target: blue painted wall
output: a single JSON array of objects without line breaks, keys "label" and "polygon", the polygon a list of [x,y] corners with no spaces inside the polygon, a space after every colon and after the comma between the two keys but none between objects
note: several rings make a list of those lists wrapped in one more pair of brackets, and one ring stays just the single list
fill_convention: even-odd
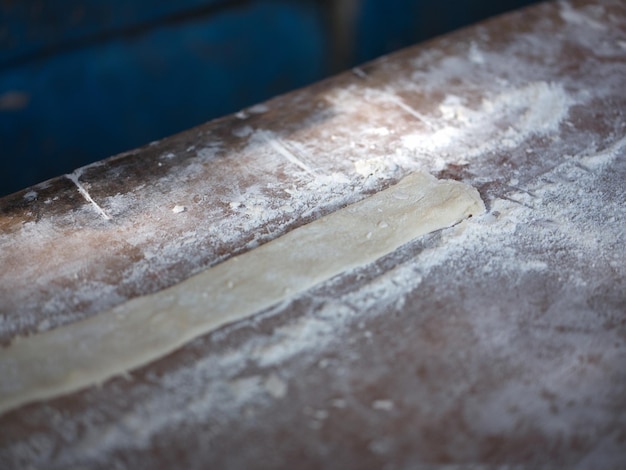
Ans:
[{"label": "blue painted wall", "polygon": [[[332,72],[333,36],[332,0],[271,1],[267,0],[186,0],[177,2],[138,0],[60,0],[53,2],[27,0],[3,3],[0,7],[0,196],[89,163],[163,137],[325,77]],[[528,0],[459,0],[451,3],[432,0],[361,0],[354,20],[354,46],[346,67],[504,10],[532,2]]]}]

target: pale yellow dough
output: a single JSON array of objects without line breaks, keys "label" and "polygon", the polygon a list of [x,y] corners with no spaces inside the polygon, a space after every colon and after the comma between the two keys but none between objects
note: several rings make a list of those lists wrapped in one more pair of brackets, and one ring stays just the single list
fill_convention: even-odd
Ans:
[{"label": "pale yellow dough", "polygon": [[11,345],[0,350],[0,413],[33,401],[53,398],[98,383],[161,358],[195,338],[229,323],[242,319],[300,293],[343,272],[368,264],[421,235],[450,226],[469,216],[483,213],[484,206],[476,190],[459,182],[437,180],[429,175],[414,172],[395,185],[361,201],[292,231],[283,236],[242,255],[228,260],[163,291],[134,299],[85,320],[29,337],[15,339]]}]

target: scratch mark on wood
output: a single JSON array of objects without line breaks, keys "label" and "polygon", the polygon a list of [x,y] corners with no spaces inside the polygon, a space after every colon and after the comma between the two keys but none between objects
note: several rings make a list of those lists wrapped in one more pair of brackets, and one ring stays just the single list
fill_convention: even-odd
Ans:
[{"label": "scratch mark on wood", "polygon": [[386,92],[388,99],[400,108],[406,112],[411,115],[431,129],[434,129],[428,118],[418,111],[412,107],[406,104],[402,98],[393,93]]},{"label": "scratch mark on wood", "polygon": [[507,185],[507,188],[517,191],[525,193],[534,198],[538,198],[537,197],[535,193],[531,191],[517,186],[511,185]]},{"label": "scratch mark on wood", "polygon": [[501,198],[528,208],[533,210],[536,208],[535,207],[510,197],[503,195],[502,194]]},{"label": "scratch mark on wood", "polygon": [[367,79],[368,77],[367,73],[360,68],[358,67],[354,67],[353,69],[352,67],[352,72],[358,77],[362,79]]},{"label": "scratch mark on wood", "polygon": [[76,169],[73,173],[64,175],[76,185],[79,192],[85,199],[85,200],[91,204],[102,217],[106,220],[111,220],[111,218],[93,199],[85,188],[80,182],[79,179],[82,173],[82,169]]},{"label": "scratch mark on wood", "polygon": [[316,176],[316,172],[305,163],[299,158],[295,154],[295,153],[288,149],[285,143],[283,143],[279,138],[273,137],[267,133],[263,133],[262,136],[265,141],[278,153],[292,163],[296,165],[308,173],[312,175]]}]

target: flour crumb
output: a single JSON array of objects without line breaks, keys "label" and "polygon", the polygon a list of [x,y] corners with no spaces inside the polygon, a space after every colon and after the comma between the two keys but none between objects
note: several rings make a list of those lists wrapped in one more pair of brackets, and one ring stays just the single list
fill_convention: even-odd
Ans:
[{"label": "flour crumb", "polygon": [[249,112],[255,114],[261,114],[265,113],[269,111],[269,107],[267,105],[263,104],[258,104],[253,106],[248,109]]},{"label": "flour crumb", "polygon": [[37,198],[38,194],[36,191],[31,190],[26,193],[25,193],[23,197],[26,201],[31,202]]},{"label": "flour crumb", "polygon": [[342,409],[346,407],[346,400],[341,398],[336,398],[331,401],[331,405],[335,408]]},{"label": "flour crumb", "polygon": [[472,42],[470,46],[468,57],[471,62],[481,65],[485,63],[485,59],[479,48],[477,47],[476,43]]},{"label": "flour crumb", "polygon": [[381,399],[382,400],[375,400],[372,404],[372,408],[376,410],[386,411],[390,411],[394,408],[394,404],[393,401],[389,400],[385,400]]},{"label": "flour crumb", "polygon": [[243,138],[248,136],[252,134],[253,133],[253,129],[250,125],[246,125],[241,127],[235,128],[232,132],[232,134],[237,137]]},{"label": "flour crumb", "polygon": [[273,398],[279,399],[285,397],[288,389],[287,383],[275,374],[272,374],[265,380],[264,385],[265,389]]},{"label": "flour crumb", "polygon": [[369,177],[386,178],[394,175],[398,171],[398,166],[395,162],[382,158],[375,158],[371,159],[367,159],[354,162],[354,168],[357,174],[365,178]]}]

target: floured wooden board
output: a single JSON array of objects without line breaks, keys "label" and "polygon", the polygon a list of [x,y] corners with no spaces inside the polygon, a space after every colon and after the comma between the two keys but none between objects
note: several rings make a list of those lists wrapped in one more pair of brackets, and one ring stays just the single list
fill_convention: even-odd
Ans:
[{"label": "floured wooden board", "polygon": [[196,338],[229,323],[247,318],[260,311],[295,297],[336,276],[365,266],[390,253],[419,236],[449,227],[467,218],[484,213],[484,206],[477,190],[455,181],[440,181],[427,174],[413,173],[389,188],[290,232],[260,247],[224,262],[172,287],[148,296],[141,296],[91,318],[24,338],[18,336],[0,355],[0,368],[4,373],[0,389],[0,413],[30,402],[60,396],[104,381],[161,358]]},{"label": "floured wooden board", "polygon": [[[5,348],[94,318],[130,300],[155,293],[255,249],[359,201],[373,197],[417,170],[478,188],[488,213],[415,239],[379,259],[347,271],[248,318],[203,335],[161,359],[82,391],[19,407],[0,416],[0,468],[415,468],[421,464],[498,463],[575,468],[622,468],[626,457],[626,231],[626,93],[626,6],[621,1],[545,3],[389,56],[324,82],[0,199],[0,339]],[[2,370],[0,386],[6,387],[10,371]]]}]

